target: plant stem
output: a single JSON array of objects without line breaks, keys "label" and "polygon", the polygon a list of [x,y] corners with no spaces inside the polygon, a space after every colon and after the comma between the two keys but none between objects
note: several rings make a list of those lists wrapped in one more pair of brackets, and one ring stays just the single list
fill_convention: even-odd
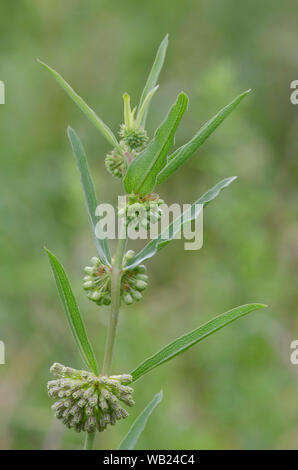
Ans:
[{"label": "plant stem", "polygon": [[123,259],[127,242],[126,231],[126,224],[123,222],[119,239],[115,258],[112,264],[111,285],[111,307],[109,324],[109,328],[106,346],[103,369],[102,373],[105,375],[110,375],[112,362],[117,329],[121,299],[120,295],[121,283],[121,274]]},{"label": "plant stem", "polygon": [[93,448],[94,440],[96,433],[97,432],[89,433],[87,431],[85,441],[84,450],[92,450]]}]

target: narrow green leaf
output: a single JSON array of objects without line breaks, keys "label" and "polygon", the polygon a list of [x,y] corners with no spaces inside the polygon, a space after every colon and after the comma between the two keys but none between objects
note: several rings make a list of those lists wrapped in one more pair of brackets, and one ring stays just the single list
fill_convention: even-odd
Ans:
[{"label": "narrow green leaf", "polygon": [[[159,47],[152,67],[146,83],[144,89],[142,93],[138,107],[138,113],[139,113],[146,98],[151,90],[155,87],[164,62],[165,57],[168,44],[168,36],[167,34],[161,43]],[[150,102],[149,100],[145,111],[142,116],[140,124],[145,127],[146,120]]]},{"label": "narrow green leaf", "polygon": [[168,157],[168,161],[157,177],[157,186],[166,179],[184,163],[205,141],[225,119],[246,96],[250,91],[249,89],[234,99],[233,101],[223,108],[202,127],[189,142],[178,149],[171,155]]},{"label": "narrow green leaf", "polygon": [[76,132],[70,127],[68,127],[67,132],[73,151],[80,174],[83,189],[86,203],[91,224],[95,243],[99,256],[102,262],[109,265],[111,262],[111,257],[107,239],[105,238],[97,238],[95,231],[95,227],[97,224],[97,229],[100,228],[100,223],[96,219],[95,211],[98,204],[97,201],[93,182],[89,170],[85,151],[81,142]]},{"label": "narrow green leaf", "polygon": [[157,85],[148,93],[137,115],[136,123],[136,127],[140,127],[142,124],[142,120],[145,113],[148,108],[151,101],[151,100],[158,89],[159,87],[159,85]]},{"label": "narrow green leaf", "polygon": [[133,124],[133,119],[130,102],[130,96],[126,93],[123,94],[124,106],[124,123],[127,128],[131,128]]},{"label": "narrow green leaf", "polygon": [[69,325],[83,360],[86,366],[97,375],[99,374],[97,363],[91,346],[88,339],[84,325],[82,320],[80,311],[73,293],[70,284],[63,267],[55,255],[45,248],[47,254],[50,262],[58,290],[65,312]]},{"label": "narrow green leaf", "polygon": [[133,450],[140,436],[144,430],[147,424],[149,418],[154,410],[161,401],[163,397],[162,390],[157,394],[156,394],[146,407],[137,418],[130,429],[127,434],[119,445],[118,450]]},{"label": "narrow green leaf", "polygon": [[40,64],[51,74],[70,97],[97,128],[113,147],[115,147],[121,150],[120,146],[115,136],[111,130],[91,108],[87,104],[72,88],[64,79],[61,75],[52,68],[38,59],[37,59]]},{"label": "narrow green leaf", "polygon": [[133,257],[127,265],[127,269],[131,269],[141,263],[145,260],[153,256],[164,247],[169,244],[171,240],[173,240],[175,236],[184,224],[196,219],[200,212],[200,207],[196,207],[202,204],[204,207],[218,196],[222,190],[229,186],[237,177],[233,176],[225,179],[219,182],[202,196],[194,202],[190,208],[183,212],[183,214],[175,219],[158,237],[150,241],[137,255]]},{"label": "narrow green leaf", "polygon": [[253,303],[240,306],[226,312],[214,318],[200,327],[180,337],[172,342],[155,354],[140,364],[131,374],[133,378],[133,381],[135,381],[148,372],[187,350],[191,347],[227,325],[233,322],[239,318],[255,310],[267,307],[266,305],[258,303]]},{"label": "narrow green leaf", "polygon": [[156,132],[154,137],[148,146],[141,153],[138,157],[133,160],[128,169],[124,179],[124,185],[127,192],[143,195],[149,194],[154,188],[156,183],[156,177],[166,163],[166,159],[169,149],[173,145],[175,133],[184,113],[187,110],[188,98],[183,92],[178,95],[177,100],[168,113],[166,118]]}]

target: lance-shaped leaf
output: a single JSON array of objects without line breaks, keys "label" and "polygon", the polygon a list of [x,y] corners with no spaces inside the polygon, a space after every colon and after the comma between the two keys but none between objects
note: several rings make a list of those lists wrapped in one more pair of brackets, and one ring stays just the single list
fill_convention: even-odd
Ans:
[{"label": "lance-shaped leaf", "polygon": [[98,204],[97,201],[93,182],[89,170],[85,151],[81,142],[76,132],[70,127],[68,127],[67,133],[72,146],[73,151],[80,174],[83,189],[86,203],[91,224],[95,243],[99,256],[102,262],[109,265],[111,262],[111,257],[107,239],[102,236],[98,238],[95,233],[95,228],[97,224],[97,231],[100,231],[100,221],[97,223],[95,212]]},{"label": "lance-shaped leaf", "polygon": [[149,105],[154,95],[158,89],[159,87],[159,85],[157,85],[148,93],[137,115],[137,118],[135,123],[136,127],[138,127],[142,126],[143,117],[148,110]]},{"label": "lance-shaped leaf", "polygon": [[128,432],[120,444],[118,450],[133,450],[140,436],[144,430],[147,424],[149,418],[154,410],[161,401],[163,397],[162,391],[158,392],[146,407],[137,418]]},{"label": "lance-shaped leaf", "polygon": [[155,86],[162,68],[164,61],[168,44],[168,34],[161,43],[159,47],[152,67],[146,83],[144,89],[142,93],[138,107],[138,115],[141,110],[146,99],[147,99],[146,108],[147,109],[143,109],[142,115],[140,120],[140,124],[145,128],[146,119],[150,103],[150,99],[147,98],[149,94]]},{"label": "lance-shaped leaf", "polygon": [[171,155],[168,157],[168,161],[165,167],[161,171],[157,177],[157,186],[161,183],[182,165],[205,141],[225,119],[246,96],[251,91],[248,90],[236,97],[233,101],[223,108],[202,127],[189,142],[178,149]]},{"label": "lance-shaped leaf", "polygon": [[73,89],[64,79],[59,73],[49,66],[38,59],[38,62],[55,78],[58,83],[83,112],[90,120],[108,141],[112,146],[118,148],[121,152],[121,148],[115,136],[111,130],[101,119],[77,93]]},{"label": "lance-shaped leaf", "polygon": [[124,185],[127,192],[143,195],[149,194],[154,188],[156,183],[156,178],[158,174],[165,165],[168,152],[174,141],[175,132],[182,117],[187,108],[188,98],[183,92],[178,95],[176,103],[171,108],[165,120],[157,130],[154,137],[146,149],[144,149],[138,157],[133,160],[128,169],[124,179]]},{"label": "lance-shaped leaf", "polygon": [[192,206],[182,213],[182,215],[178,217],[164,230],[161,233],[158,237],[152,240],[136,255],[129,262],[126,267],[127,269],[131,269],[154,255],[173,240],[176,234],[179,233],[183,225],[195,219],[200,213],[202,206],[204,207],[218,196],[222,190],[229,186],[237,177],[235,175],[234,177],[230,177],[223,180],[218,183],[192,204]]},{"label": "lance-shaped leaf", "polygon": [[218,316],[196,329],[184,335],[172,342],[155,354],[140,364],[131,374],[133,378],[133,381],[135,381],[145,374],[168,361],[178,355],[184,352],[199,342],[241,317],[255,310],[261,309],[268,306],[258,303],[252,303],[237,307]]},{"label": "lance-shaped leaf", "polygon": [[62,302],[69,325],[83,360],[86,366],[98,376],[98,367],[94,353],[88,339],[84,325],[82,320],[80,311],[73,293],[70,284],[63,267],[54,254],[45,248],[47,254],[51,265],[60,298]]}]

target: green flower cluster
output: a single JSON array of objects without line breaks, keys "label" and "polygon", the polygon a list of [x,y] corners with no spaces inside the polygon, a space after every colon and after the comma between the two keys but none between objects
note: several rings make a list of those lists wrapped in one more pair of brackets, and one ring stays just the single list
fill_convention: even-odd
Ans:
[{"label": "green flower cluster", "polygon": [[145,147],[148,141],[148,136],[146,130],[135,122],[134,115],[134,111],[132,112],[130,108],[129,99],[128,95],[125,95],[125,106],[129,116],[126,116],[125,123],[120,125],[119,135],[121,139],[120,142],[120,148],[114,148],[111,152],[106,155],[105,162],[105,166],[109,173],[118,178],[122,179],[124,176],[128,166],[131,162]]},{"label": "green flower cluster", "polygon": [[108,172],[112,175],[116,177],[121,179],[124,177],[127,165],[125,157],[123,153],[122,153],[117,149],[113,149],[111,152],[106,155],[105,161],[105,165]]},{"label": "green flower cluster", "polygon": [[[139,265],[131,269],[124,270],[122,275],[121,282],[121,297],[126,304],[128,305],[132,304],[134,300],[138,301],[142,299],[142,291],[146,289],[148,284],[148,277],[146,273],[147,271],[145,265]],[[133,250],[129,250],[124,257],[124,263],[126,263],[134,254]]]},{"label": "green flower cluster", "polygon": [[141,227],[145,228],[147,231],[150,227],[150,223],[154,224],[157,223],[160,218],[162,213],[161,206],[164,202],[156,193],[152,193],[143,197],[138,195],[132,194],[127,196],[126,203],[125,207],[120,208],[118,212],[118,216],[125,218],[127,226],[129,226],[137,230]]},{"label": "green flower cluster", "polygon": [[86,266],[84,269],[86,275],[83,279],[83,287],[87,293],[87,297],[98,305],[109,305],[111,302],[111,268],[108,266],[103,264],[98,257],[95,256],[91,258],[92,266]]},{"label": "green flower cluster", "polygon": [[60,379],[48,381],[48,393],[50,397],[57,399],[52,408],[55,412],[55,416],[65,424],[68,428],[74,428],[77,432],[84,431],[91,433],[98,431],[104,431],[109,424],[114,425],[119,420],[128,417],[128,413],[122,406],[120,402],[132,407],[135,403],[132,397],[133,389],[126,385],[132,381],[132,377],[127,374],[108,376],[97,376],[90,372],[67,367],[55,362],[49,370]]},{"label": "green flower cluster", "polygon": [[[109,305],[111,302],[111,268],[103,264],[98,257],[92,257],[91,260],[92,266],[86,266],[85,271],[86,275],[83,280],[83,288],[86,290],[88,298],[93,301],[98,305]],[[134,300],[139,301],[142,297],[142,291],[147,288],[148,277],[146,274],[146,268],[144,265],[140,265],[132,269],[125,269],[125,265],[134,253],[130,250],[125,254],[121,282],[121,299],[129,306]]]},{"label": "green flower cluster", "polygon": [[148,141],[148,137],[146,131],[142,128],[135,128],[137,127],[129,128],[122,123],[119,134],[122,138],[120,142],[120,149],[114,149],[106,155],[105,161],[105,165],[108,172],[114,176],[121,179],[124,177],[126,171],[128,166],[131,162],[139,153],[146,145]]},{"label": "green flower cluster", "polygon": [[119,135],[122,141],[129,149],[134,150],[138,152],[142,151],[146,145],[148,141],[148,136],[146,130],[142,127],[138,127],[134,126],[132,127],[122,124],[120,127]]}]

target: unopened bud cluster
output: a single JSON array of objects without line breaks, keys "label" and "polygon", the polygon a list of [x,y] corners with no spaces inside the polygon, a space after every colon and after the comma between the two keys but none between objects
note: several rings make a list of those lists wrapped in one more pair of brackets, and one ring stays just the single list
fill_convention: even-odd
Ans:
[{"label": "unopened bud cluster", "polygon": [[[109,305],[111,302],[111,268],[103,264],[98,257],[92,257],[91,260],[92,266],[86,266],[85,271],[86,275],[83,280],[83,287],[85,290],[89,299],[93,301],[98,305]],[[146,273],[146,267],[143,265],[139,265],[132,269],[123,269],[120,292],[121,298],[128,306],[135,300],[137,301],[142,298],[142,291],[147,288],[148,277]],[[127,261],[130,259],[132,251],[130,249],[124,257],[124,268]]]},{"label": "unopened bud cluster", "polygon": [[124,177],[127,165],[126,161],[125,154],[120,152],[118,149],[113,149],[111,152],[106,155],[105,161],[105,165],[108,172],[114,176],[121,179]]},{"label": "unopened bud cluster", "polygon": [[127,226],[133,227],[136,231],[141,227],[147,230],[150,228],[150,224],[156,224],[160,219],[162,212],[161,206],[165,202],[156,194],[152,193],[143,197],[141,196],[132,194],[127,196],[126,204],[125,207],[120,208],[118,212],[118,216],[125,218]]},{"label": "unopened bud cluster", "polygon": [[111,302],[111,272],[110,267],[105,265],[101,262],[99,258],[95,256],[91,258],[91,262],[92,266],[86,266],[84,269],[86,275],[83,279],[83,287],[87,293],[87,297],[98,305],[109,305]]},{"label": "unopened bud cluster", "polygon": [[119,135],[123,143],[130,149],[139,152],[144,149],[148,141],[148,136],[146,130],[142,127],[135,127],[137,126],[130,127],[124,124],[123,123],[120,127]]},{"label": "unopened bud cluster", "polygon": [[54,363],[50,370],[59,380],[53,380],[48,382],[48,392],[49,396],[57,400],[52,407],[58,420],[60,420],[69,428],[74,428],[77,432],[84,431],[91,433],[97,431],[104,431],[109,424],[115,425],[118,420],[126,418],[128,413],[121,404],[121,402],[129,406],[134,406],[134,401],[132,397],[133,389],[125,384],[132,382],[132,377],[127,374],[108,376],[97,376],[90,372],[66,367],[58,363]]},{"label": "unopened bud cluster", "polygon": [[107,171],[114,176],[121,179],[124,177],[127,167],[131,162],[145,147],[148,141],[147,132],[141,127],[129,127],[124,124],[122,124],[120,128],[119,134],[121,138],[119,150],[115,148],[105,156],[105,164]]},{"label": "unopened bud cluster", "polygon": [[[147,271],[145,265],[139,265],[131,269],[124,269],[121,280],[121,297],[126,304],[128,305],[132,304],[134,300],[138,301],[142,299],[142,292],[147,288],[148,282],[148,277],[146,273]],[[130,249],[124,256],[123,264],[124,268],[126,263],[134,256],[134,252]]]}]

